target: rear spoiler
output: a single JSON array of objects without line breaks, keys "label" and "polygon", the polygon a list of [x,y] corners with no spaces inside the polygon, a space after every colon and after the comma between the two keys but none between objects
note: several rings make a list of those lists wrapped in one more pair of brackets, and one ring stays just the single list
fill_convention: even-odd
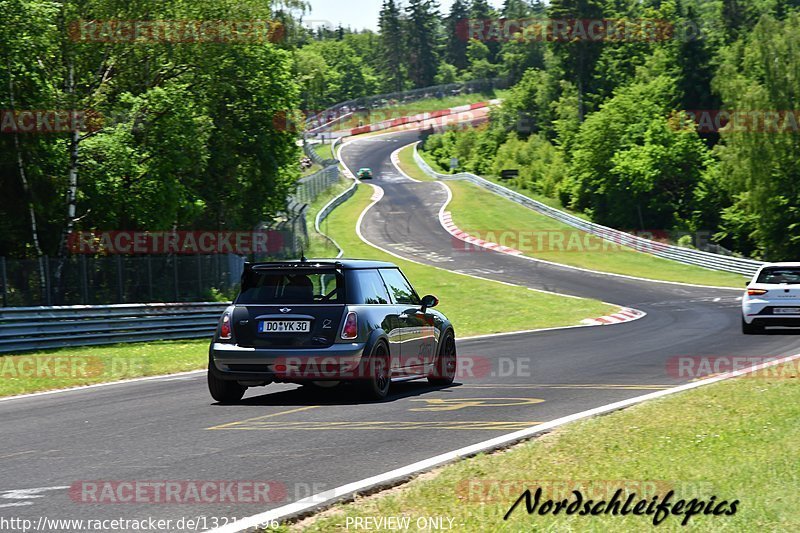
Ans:
[{"label": "rear spoiler", "polygon": [[258,271],[284,269],[312,270],[319,269],[330,269],[332,268],[339,269],[343,268],[343,264],[338,261],[331,262],[329,261],[290,261],[286,262],[255,262],[257,263],[244,262],[244,271],[253,270]]},{"label": "rear spoiler", "polygon": [[298,271],[305,271],[339,269],[343,269],[343,264],[338,261],[288,261],[286,262],[245,262],[240,281],[240,287],[243,291],[246,287],[246,279],[248,274],[252,272],[262,272],[274,270],[280,270],[295,269]]}]

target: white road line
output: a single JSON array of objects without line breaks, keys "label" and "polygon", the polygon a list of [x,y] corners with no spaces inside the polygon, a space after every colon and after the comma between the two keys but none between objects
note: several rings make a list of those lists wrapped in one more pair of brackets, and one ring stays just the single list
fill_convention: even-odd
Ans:
[{"label": "white road line", "polygon": [[[517,285],[512,283],[486,278],[435,266],[420,262],[397,254],[387,249],[377,245],[367,240],[362,233],[361,228],[364,218],[371,208],[379,202],[384,196],[384,190],[378,185],[370,184],[374,191],[369,205],[362,211],[356,224],[356,232],[362,242],[394,257],[417,264],[490,282],[500,283],[509,286],[524,288],[536,292],[574,299],[584,299],[577,296]],[[517,333],[529,333],[541,331],[550,331],[564,329],[570,329],[578,327],[590,327],[608,325],[614,325],[639,319],[645,317],[647,313],[640,310],[621,306],[615,303],[601,302],[607,305],[619,307],[621,311],[630,311],[637,315],[636,318],[616,321],[603,321],[603,317],[592,319],[586,319],[580,324],[569,326],[535,329],[522,331]],[[444,189],[447,195],[447,199],[441,207],[439,213],[440,222],[446,207],[452,200],[452,191],[442,181],[437,181]],[[348,167],[341,157],[342,145],[337,155],[343,166]],[[393,157],[392,162],[399,172],[404,174]],[[486,337],[493,335],[508,335],[513,333],[488,334]],[[476,336],[468,338],[482,338],[485,336]],[[418,180],[409,177],[413,182]]]},{"label": "white road line", "polygon": [[97,388],[128,384],[149,381],[161,380],[167,378],[175,378],[185,376],[191,376],[206,372],[206,369],[197,370],[177,373],[143,377],[117,381],[108,382],[68,388],[51,390],[4,397],[0,398],[0,402],[57,394],[71,392],[79,392]]},{"label": "white road line", "polygon": [[54,486],[50,487],[45,487],[25,489],[15,489],[3,491],[0,491],[0,498],[12,500],[21,500],[0,504],[0,508],[5,508],[26,506],[35,504],[34,502],[28,500],[44,497],[43,492],[59,490],[65,490],[71,488],[68,486]]},{"label": "white road line", "polygon": [[693,389],[750,373],[800,358],[800,353],[739,370],[726,373],[710,378],[608,404],[560,418],[452,451],[387,472],[319,493],[275,509],[248,517],[212,530],[208,533],[238,533],[271,521],[277,521],[329,506],[341,500],[351,499],[357,494],[373,489],[385,488],[401,483],[409,477],[448,463],[484,452],[507,446],[572,422],[629,407],[650,400]]},{"label": "white road line", "polygon": [[[530,261],[606,276],[619,277],[639,281],[709,289],[730,290],[742,291],[735,287],[714,286],[694,284],[682,282],[659,280],[615,273],[594,270],[540,259],[525,255],[515,250],[504,251],[502,250],[493,250],[510,255],[514,255]],[[440,223],[444,229],[454,236],[465,242],[490,249],[494,249],[489,246],[485,246],[485,243],[456,228],[452,221],[451,217],[447,217],[444,213],[444,209],[450,200],[440,210]],[[449,190],[444,181],[437,179],[436,182],[440,183]],[[414,145],[418,145],[421,141],[416,141],[405,146]],[[494,194],[491,190],[486,192]],[[452,199],[452,193],[449,198]]]}]

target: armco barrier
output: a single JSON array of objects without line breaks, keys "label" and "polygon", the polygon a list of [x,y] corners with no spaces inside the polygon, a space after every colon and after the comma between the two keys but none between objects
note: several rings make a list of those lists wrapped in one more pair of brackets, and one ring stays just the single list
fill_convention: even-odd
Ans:
[{"label": "armco barrier", "polygon": [[227,303],[205,302],[199,303],[133,304],[88,306],[32,307],[0,308],[0,353],[10,353],[75,346],[99,345],[126,342],[149,341],[211,337]]},{"label": "armco barrier", "polygon": [[337,257],[341,257],[343,254],[343,250],[334,239],[321,231],[321,224],[333,210],[355,194],[358,183],[354,182],[350,187],[331,201],[319,211],[315,220],[315,230],[329,240],[339,251]]},{"label": "armco barrier", "polygon": [[313,148],[314,145],[309,143],[303,143],[303,150],[306,156],[310,158],[314,162],[324,167],[338,164],[337,160],[330,158],[331,159],[326,159],[320,156]]},{"label": "armco barrier", "polygon": [[[358,181],[356,178],[348,175],[349,179],[353,179],[353,183],[349,188],[333,199],[318,212],[315,221],[315,231],[327,239],[337,248],[338,252],[337,257],[342,257],[344,252],[335,240],[321,230],[321,224],[329,215],[334,209],[343,203],[352,196],[356,192]],[[341,142],[341,138],[337,138],[331,145],[332,153],[336,154],[336,147]],[[338,160],[333,160],[337,165],[338,172]]]},{"label": "armco barrier", "polygon": [[558,221],[609,241],[660,257],[701,267],[752,276],[763,263],[752,259],[739,258],[671,245],[647,239],[594,223],[546,205],[498,184],[471,173],[443,174],[432,169],[419,153],[415,144],[414,153],[415,162],[430,176],[443,180],[463,180],[471,182],[508,199]]},{"label": "armco barrier", "polygon": [[317,114],[310,116],[306,119],[306,135],[313,135],[329,129],[336,123],[350,117],[354,112],[382,108],[391,108],[398,104],[403,104],[429,98],[439,98],[461,94],[470,94],[478,92],[486,92],[495,89],[508,88],[509,78],[492,78],[427,87],[394,93],[371,96],[339,103]]},{"label": "armco barrier", "polygon": [[311,175],[299,179],[296,191],[291,198],[301,204],[311,204],[317,197],[339,181],[339,170],[337,162],[334,163]]}]

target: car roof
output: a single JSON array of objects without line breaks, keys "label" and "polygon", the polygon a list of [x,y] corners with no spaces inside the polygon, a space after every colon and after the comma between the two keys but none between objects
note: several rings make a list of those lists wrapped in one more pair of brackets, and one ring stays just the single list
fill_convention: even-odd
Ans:
[{"label": "car roof", "polygon": [[251,268],[258,269],[258,267],[267,268],[294,267],[301,265],[312,268],[316,268],[328,266],[335,266],[340,268],[349,269],[384,268],[399,268],[394,264],[389,262],[372,260],[340,258],[336,259],[314,258],[316,259],[308,259],[304,262],[297,260],[266,262],[249,263]]}]

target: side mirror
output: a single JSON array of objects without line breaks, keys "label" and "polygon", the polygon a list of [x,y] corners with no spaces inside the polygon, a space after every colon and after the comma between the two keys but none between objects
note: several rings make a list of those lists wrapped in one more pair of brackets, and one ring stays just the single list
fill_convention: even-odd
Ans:
[{"label": "side mirror", "polygon": [[748,287],[750,283],[750,281],[749,280],[745,282],[745,287]]},{"label": "side mirror", "polygon": [[439,300],[435,296],[431,295],[426,295],[421,299],[422,312],[425,312],[428,308],[432,308],[438,306]]}]

